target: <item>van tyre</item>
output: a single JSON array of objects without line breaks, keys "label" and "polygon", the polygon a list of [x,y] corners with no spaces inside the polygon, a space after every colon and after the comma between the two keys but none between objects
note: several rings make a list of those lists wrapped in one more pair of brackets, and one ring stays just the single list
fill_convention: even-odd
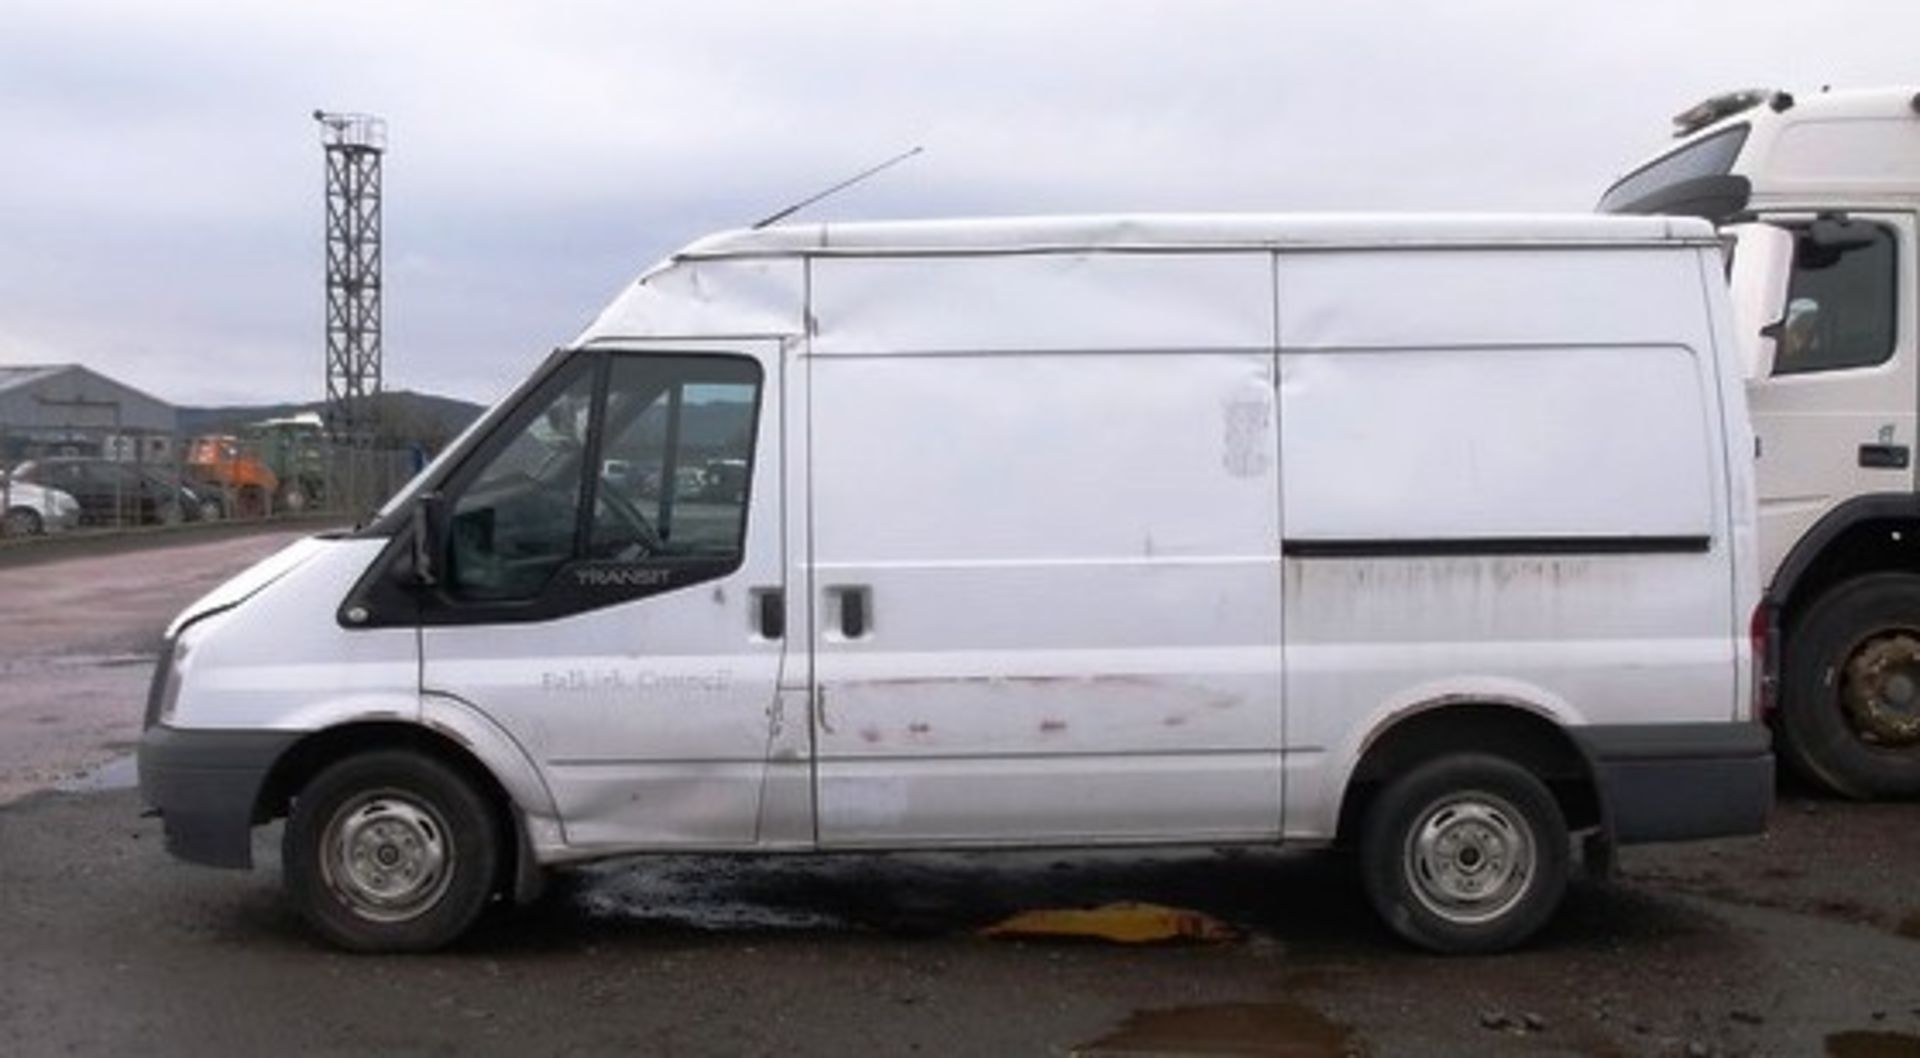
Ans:
[{"label": "van tyre", "polygon": [[1430,760],[1390,783],[1374,800],[1364,822],[1360,854],[1364,886],[1377,912],[1398,934],[1417,945],[1445,954],[1494,952],[1516,946],[1537,931],[1555,911],[1564,893],[1569,871],[1570,843],[1563,812],[1547,787],[1528,770],[1500,757],[1464,754]]},{"label": "van tyre", "polygon": [[348,757],[319,772],[297,796],[285,831],[282,854],[287,889],[298,910],[325,938],[346,949],[367,952],[415,952],[439,949],[459,937],[491,901],[500,875],[501,821],[486,796],[468,778],[438,759],[412,751],[385,750]]},{"label": "van tyre", "polygon": [[1796,622],[1786,640],[1782,675],[1780,728],[1783,755],[1799,774],[1835,793],[1856,799],[1920,796],[1920,575],[1876,574],[1847,581],[1826,593]]}]

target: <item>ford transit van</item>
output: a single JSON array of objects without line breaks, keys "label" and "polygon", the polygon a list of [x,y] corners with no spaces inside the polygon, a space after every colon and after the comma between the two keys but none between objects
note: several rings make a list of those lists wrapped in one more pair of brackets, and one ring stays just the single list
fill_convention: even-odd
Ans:
[{"label": "ford transit van", "polygon": [[299,909],[332,942],[363,950],[431,949],[457,938],[491,899],[529,894],[547,867],[625,854],[1200,844],[1353,846],[1369,898],[1396,932],[1443,952],[1498,950],[1533,934],[1559,903],[1579,842],[1602,863],[1614,844],[1758,833],[1771,803],[1771,749],[1753,714],[1756,586],[1751,442],[1718,241],[1706,222],[1662,218],[1147,216],[785,226],[709,237],[649,271],[360,529],[293,544],[191,606],[169,627],[140,752],[141,783],[178,857],[215,866],[249,866],[252,829],[284,815],[284,880]]}]

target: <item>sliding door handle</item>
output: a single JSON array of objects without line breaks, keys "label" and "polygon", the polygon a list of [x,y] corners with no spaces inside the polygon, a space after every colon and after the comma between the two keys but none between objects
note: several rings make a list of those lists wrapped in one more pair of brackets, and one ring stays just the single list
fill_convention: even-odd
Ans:
[{"label": "sliding door handle", "polygon": [[779,588],[755,588],[751,593],[755,600],[754,610],[757,634],[767,640],[779,640],[784,637],[785,625],[784,591]]},{"label": "sliding door handle", "polygon": [[865,637],[871,628],[871,591],[867,586],[841,586],[828,589],[828,593],[838,612],[838,629],[842,638],[851,640]]}]

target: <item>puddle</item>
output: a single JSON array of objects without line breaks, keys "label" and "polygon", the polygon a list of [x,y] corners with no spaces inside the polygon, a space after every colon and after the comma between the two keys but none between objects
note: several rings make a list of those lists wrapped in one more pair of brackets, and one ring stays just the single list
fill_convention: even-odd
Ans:
[{"label": "puddle", "polygon": [[1234,931],[1215,918],[1201,912],[1146,903],[1124,902],[1083,909],[1042,909],[1022,912],[980,931],[980,935],[991,938],[1067,938],[1134,944],[1174,941],[1228,941],[1236,938]]},{"label": "puddle", "polygon": [[132,789],[138,784],[137,759],[132,755],[127,755],[53,784],[54,789],[67,793],[88,793]]},{"label": "puddle", "polygon": [[1860,1030],[1837,1033],[1826,1037],[1826,1054],[1831,1058],[1920,1058],[1920,1036],[1898,1032]]},{"label": "puddle", "polygon": [[850,928],[856,924],[827,910],[756,899],[751,886],[741,884],[754,874],[751,863],[669,856],[650,860],[643,869],[617,865],[587,867],[578,872],[584,885],[574,896],[574,903],[591,918],[620,919],[679,926],[711,932],[836,930]]},{"label": "puddle", "polygon": [[1105,1058],[1109,1056],[1263,1056],[1283,1058],[1343,1058],[1366,1053],[1349,1028],[1330,1021],[1317,1011],[1293,1002],[1221,1004],[1136,1011],[1113,1034],[1075,1048],[1071,1053],[1082,1058]]}]

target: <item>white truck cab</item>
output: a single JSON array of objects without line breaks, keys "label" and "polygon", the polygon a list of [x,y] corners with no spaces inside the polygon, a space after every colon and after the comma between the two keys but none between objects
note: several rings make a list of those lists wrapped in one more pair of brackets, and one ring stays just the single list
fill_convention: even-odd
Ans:
[{"label": "white truck cab", "polygon": [[1752,447],[1717,234],[1697,219],[1572,217],[1110,216],[780,227],[710,237],[649,271],[360,530],[298,543],[188,608],[170,627],[140,752],[142,786],[181,858],[246,867],[252,827],[285,814],[284,876],[297,905],[325,936],[354,949],[422,949],[450,942],[494,896],[526,892],[545,866],[666,849],[741,852],[1175,844],[1354,844],[1370,897],[1397,932],[1440,951],[1486,951],[1523,941],[1558,905],[1573,847],[1759,832],[1771,802],[1772,753],[1755,715]]},{"label": "white truck cab", "polygon": [[1698,216],[1720,225],[1737,247],[1730,265],[1742,341],[1749,348],[1749,400],[1756,437],[1761,572],[1780,656],[1775,720],[1783,754],[1802,773],[1836,792],[1858,797],[1920,795],[1920,507],[1913,453],[1920,400],[1920,368],[1916,368],[1916,210],[1920,210],[1920,90],[1903,88],[1799,95],[1767,89],[1728,93],[1694,106],[1675,119],[1680,142],[1615,182],[1599,202],[1602,212]]}]

